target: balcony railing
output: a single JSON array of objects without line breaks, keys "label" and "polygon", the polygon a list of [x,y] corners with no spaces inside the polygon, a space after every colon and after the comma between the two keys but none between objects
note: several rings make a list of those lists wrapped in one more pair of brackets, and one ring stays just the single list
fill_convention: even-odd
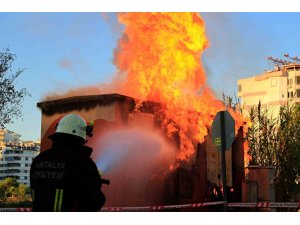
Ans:
[{"label": "balcony railing", "polygon": [[7,163],[6,166],[7,168],[16,167],[21,167],[21,164],[19,163]]}]

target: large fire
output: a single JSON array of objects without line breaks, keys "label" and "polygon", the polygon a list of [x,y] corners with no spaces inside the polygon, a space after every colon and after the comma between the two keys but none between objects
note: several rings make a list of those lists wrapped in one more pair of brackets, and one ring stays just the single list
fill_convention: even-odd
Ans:
[{"label": "large fire", "polygon": [[[70,90],[63,95],[52,94],[47,96],[45,100],[79,95],[111,93],[115,92],[136,98],[145,101],[154,101],[162,104],[162,112],[157,112],[162,120],[162,126],[170,137],[179,135],[179,150],[177,154],[177,161],[188,161],[194,153],[196,144],[204,142],[212,123],[213,119],[217,112],[226,108],[223,102],[217,99],[212,90],[206,83],[207,77],[201,61],[203,51],[208,47],[209,43],[205,33],[205,22],[198,13],[119,13],[118,18],[119,22],[125,25],[122,36],[115,51],[114,62],[119,71],[111,83]],[[250,123],[243,117],[241,113],[229,107],[229,111],[236,121],[236,132],[243,125],[245,134]],[[249,161],[247,144],[245,144],[245,162]]]},{"label": "large fire", "polygon": [[[205,23],[198,13],[122,13],[118,15],[119,22],[125,24],[125,29],[123,35],[119,41],[114,60],[121,74],[127,74],[127,81],[125,84],[125,93],[143,100],[149,100],[162,103],[163,107],[163,127],[167,129],[168,135],[179,134],[179,141],[180,147],[177,156],[178,161],[189,160],[194,153],[195,149],[193,143],[199,142],[203,142],[205,137],[208,133],[208,128],[212,125],[213,117],[219,111],[225,109],[224,103],[216,99],[211,89],[206,83],[206,75],[201,60],[203,51],[207,48],[209,43],[205,34]],[[230,112],[236,121],[236,129],[243,125],[244,120],[240,113],[230,110]]]}]

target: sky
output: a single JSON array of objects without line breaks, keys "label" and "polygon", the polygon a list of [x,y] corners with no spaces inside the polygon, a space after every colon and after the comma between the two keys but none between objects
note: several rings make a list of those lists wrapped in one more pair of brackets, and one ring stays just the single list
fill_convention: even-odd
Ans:
[{"label": "sky", "polygon": [[[16,83],[18,88],[26,87],[32,96],[25,98],[23,105],[23,119],[14,120],[14,124],[9,124],[6,128],[21,134],[23,140],[35,140],[40,139],[41,113],[36,106],[48,93],[62,91],[73,88],[105,82],[109,83],[116,71],[113,61],[113,52],[123,28],[118,22],[114,13],[0,13],[0,50],[7,48],[17,56],[12,66],[14,70],[26,68]],[[292,56],[300,56],[297,43],[300,35],[300,13],[211,13],[199,13],[204,18],[206,25],[206,30],[209,41],[209,48],[205,50],[202,59],[208,79],[208,83],[216,93],[224,92],[230,95],[237,94],[237,80],[262,73],[264,70],[271,69],[273,65],[265,59],[269,56],[283,58],[283,53],[288,53]]]}]

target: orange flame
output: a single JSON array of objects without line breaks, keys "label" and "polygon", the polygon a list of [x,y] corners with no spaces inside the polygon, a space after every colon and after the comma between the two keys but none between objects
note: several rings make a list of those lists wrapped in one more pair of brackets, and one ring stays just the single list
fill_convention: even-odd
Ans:
[{"label": "orange flame", "polygon": [[248,154],[249,148],[248,142],[244,142],[244,158],[245,166],[248,166],[250,161],[252,160],[252,157]]},{"label": "orange flame", "polygon": [[[213,117],[219,111],[224,109],[224,104],[220,101],[216,99],[212,91],[206,84],[206,75],[201,60],[202,53],[208,46],[208,41],[205,34],[205,25],[203,20],[198,13],[122,13],[118,15],[118,20],[126,26],[122,37],[119,41],[118,48],[115,52],[115,63],[122,74],[127,73],[127,81],[125,85],[125,92],[130,95],[143,100],[149,100],[159,102],[164,106],[163,111],[164,116],[163,125],[170,136],[176,133],[179,135],[179,143],[180,147],[177,156],[178,161],[189,160],[194,153],[195,148],[193,143],[203,142],[205,137],[208,133],[208,128],[212,125]],[[231,112],[239,126],[243,123],[241,115]]]}]

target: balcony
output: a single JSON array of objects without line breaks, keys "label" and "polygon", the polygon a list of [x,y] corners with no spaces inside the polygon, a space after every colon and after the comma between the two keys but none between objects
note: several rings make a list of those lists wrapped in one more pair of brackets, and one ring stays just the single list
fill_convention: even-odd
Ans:
[{"label": "balcony", "polygon": [[2,179],[9,178],[14,178],[18,180],[20,179],[20,176],[11,175],[7,175],[1,178],[4,178]]},{"label": "balcony", "polygon": [[18,145],[8,144],[7,147],[9,150],[22,151],[24,150],[37,151],[39,150],[39,147],[37,146],[24,146]]},{"label": "balcony", "polygon": [[6,165],[6,169],[20,169],[21,165],[22,167],[21,163],[7,163]]},{"label": "balcony", "polygon": [[6,169],[6,173],[11,173],[9,174],[18,173],[18,174],[22,172],[21,171],[20,169]]},{"label": "balcony", "polygon": [[40,149],[31,147],[30,149],[28,146],[28,149],[15,149],[7,148],[1,151],[2,158],[3,157],[11,157],[15,156],[22,157],[27,157],[31,158],[34,157],[39,154],[39,150]]},{"label": "balcony", "polygon": [[18,156],[6,156],[5,159],[5,161],[9,162],[10,161],[20,161],[22,158]]}]

